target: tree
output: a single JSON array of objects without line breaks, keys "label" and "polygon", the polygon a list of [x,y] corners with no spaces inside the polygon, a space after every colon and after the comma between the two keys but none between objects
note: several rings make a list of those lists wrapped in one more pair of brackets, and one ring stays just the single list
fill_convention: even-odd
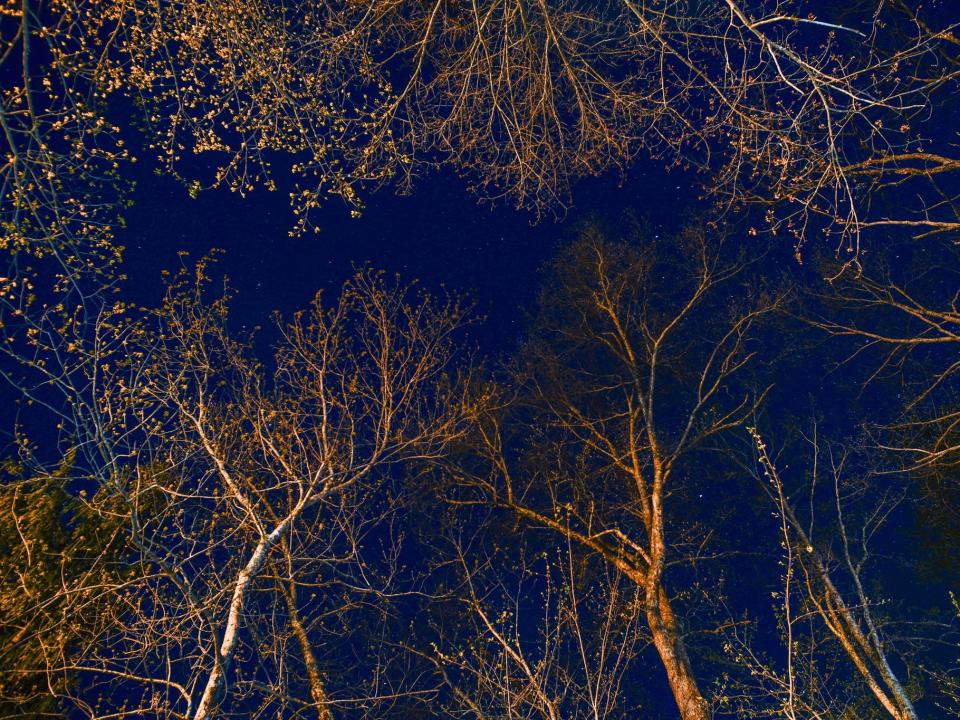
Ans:
[{"label": "tree", "polygon": [[520,717],[554,720],[566,717],[620,718],[636,710],[637,698],[624,691],[639,651],[649,640],[643,628],[642,592],[612,566],[581,559],[572,544],[550,551],[498,539],[487,523],[480,523],[475,535],[451,538],[445,554],[455,571],[447,593],[435,600],[446,611],[431,613],[430,650],[420,651],[434,666],[442,683],[437,702],[452,715],[466,714],[475,718]]},{"label": "tree", "polygon": [[76,282],[79,277],[109,272],[118,260],[113,237],[127,185],[120,173],[130,157],[120,129],[104,117],[108,88],[90,80],[101,56],[87,26],[96,16],[85,3],[57,2],[43,8],[26,0],[5,0],[0,7],[0,70],[4,79],[0,92],[0,248],[12,256],[4,279],[17,276],[31,260],[44,257],[54,273]]},{"label": "tree", "polygon": [[954,530],[960,507],[954,471],[960,458],[960,414],[958,402],[960,371],[956,350],[960,345],[960,311],[957,293],[957,254],[952,248],[895,246],[867,266],[838,273],[822,291],[809,292],[812,301],[806,322],[826,333],[842,348],[844,370],[867,390],[889,389],[890,406],[884,416],[867,419],[874,443],[890,456],[887,464],[908,473],[921,487],[916,506],[926,551],[921,561],[934,577],[949,578],[956,541]]},{"label": "tree", "polygon": [[[809,676],[803,684],[797,680],[804,662],[817,663],[816,640],[812,641],[808,660],[798,657],[798,627],[807,624],[806,618],[817,616],[832,637],[836,641],[877,704],[894,720],[914,720],[919,717],[907,688],[894,669],[896,653],[890,634],[884,630],[880,607],[867,592],[867,569],[874,561],[872,545],[890,517],[904,501],[905,493],[889,486],[880,492],[876,505],[861,512],[858,525],[851,524],[855,502],[864,503],[872,482],[870,477],[856,482],[847,477],[850,452],[836,454],[830,446],[823,448],[815,433],[811,441],[814,457],[809,480],[800,488],[787,489],[764,441],[756,429],[750,428],[762,476],[758,477],[776,507],[780,522],[781,546],[785,554],[784,587],[782,595],[787,669],[781,678],[767,667],[758,673],[772,682],[781,697],[781,709],[791,718],[801,717],[803,708],[814,715],[824,710],[814,698],[802,699],[800,689],[825,698],[833,694],[818,687],[816,679]],[[834,517],[821,517],[814,511],[819,487],[827,484]],[[794,505],[807,500],[810,515],[802,521]],[[820,462],[827,466],[825,482],[820,476]]]},{"label": "tree", "polygon": [[956,358],[956,349],[960,344],[960,297],[957,293],[957,255],[951,249],[912,253],[908,247],[896,271],[904,277],[896,278],[891,262],[881,262],[874,272],[846,270],[835,277],[819,298],[826,301],[826,309],[811,313],[809,323],[833,336],[854,341],[847,362],[862,358],[872,364],[866,383],[895,376],[903,386],[906,394],[898,417],[890,423],[883,444],[889,450],[898,450],[905,466],[919,469],[951,468],[960,458],[960,415],[956,408],[960,362]]},{"label": "tree", "polygon": [[[97,490],[82,502],[86,512],[116,526],[125,555],[123,561],[102,557],[96,562],[126,569],[115,583],[85,575],[56,589],[48,604],[75,597],[70,609],[95,617],[63,653],[45,656],[41,672],[80,678],[70,686],[50,688],[62,702],[84,715],[136,712],[198,720],[220,713],[270,708],[289,715],[328,718],[335,703],[375,703],[376,690],[362,691],[361,680],[384,672],[374,639],[353,663],[336,653],[338,634],[389,616],[388,591],[397,560],[389,521],[393,513],[390,487],[404,463],[435,459],[463,430],[463,408],[452,373],[453,335],[465,320],[467,308],[455,299],[436,301],[368,270],[358,273],[347,285],[332,308],[320,300],[281,327],[282,339],[269,377],[247,343],[229,332],[227,298],[206,298],[206,262],[192,276],[185,271],[174,278],[163,306],[149,319],[101,324],[87,352],[88,383],[64,386],[71,394],[66,411],[79,416],[73,427],[87,434],[64,439],[76,459],[70,477]],[[339,662],[339,682],[358,682],[334,698],[321,670],[320,661]]]},{"label": "tree", "polygon": [[[626,167],[641,154],[705,172],[704,189],[727,208],[759,203],[770,208],[769,224],[803,242],[815,226],[835,229],[853,251],[864,228],[892,225],[915,228],[922,234],[957,231],[953,136],[937,128],[940,116],[948,117],[957,80],[955,24],[913,12],[906,3],[862,3],[818,17],[799,0],[766,3],[743,0],[704,3],[564,0],[463,2],[394,0],[372,3],[300,0],[279,5],[258,0],[168,3],[64,0],[43,8],[7,0],[2,64],[19,80],[7,89],[2,115],[6,128],[5,203],[17,228],[27,222],[23,210],[84,218],[96,208],[108,216],[114,200],[83,184],[98,185],[124,158],[130,134],[107,119],[122,95],[141,107],[148,144],[164,169],[181,177],[192,193],[221,184],[240,192],[276,185],[270,166],[279,151],[302,182],[292,193],[298,232],[313,227],[309,212],[333,194],[358,213],[365,191],[392,182],[405,189],[423,172],[444,164],[465,175],[484,199],[502,198],[538,213],[567,207],[572,183],[581,177]],[[195,153],[216,157],[211,177],[201,177],[186,159]],[[65,224],[60,219],[37,223],[55,236]]]},{"label": "tree", "polygon": [[780,297],[762,292],[752,301],[743,263],[725,255],[722,240],[712,247],[705,229],[689,229],[676,243],[638,246],[609,242],[593,229],[558,256],[543,294],[535,329],[519,356],[513,389],[490,389],[477,429],[476,456],[450,471],[454,485],[452,502],[461,505],[485,504],[513,516],[526,527],[553,532],[557,539],[610,564],[642,592],[646,624],[682,718],[708,718],[710,708],[687,649],[687,632],[681,625],[670,588],[668,569],[689,559],[688,552],[708,542],[709,530],[691,523],[685,527],[676,506],[713,482],[699,473],[693,458],[711,439],[743,422],[756,409],[764,394],[738,393],[733,382],[753,360],[752,334],[759,321],[782,301]]},{"label": "tree", "polygon": [[5,476],[0,491],[0,564],[4,590],[0,597],[0,636],[3,642],[0,654],[0,709],[5,717],[56,716],[62,709],[57,697],[76,690],[80,681],[76,673],[57,670],[61,659],[73,653],[98,619],[84,609],[99,585],[120,585],[131,576],[123,569],[132,557],[122,540],[124,532],[115,517],[93,513],[83,500],[86,493],[70,486],[71,461],[68,457],[63,465],[44,477],[28,477],[14,464],[4,469]]}]

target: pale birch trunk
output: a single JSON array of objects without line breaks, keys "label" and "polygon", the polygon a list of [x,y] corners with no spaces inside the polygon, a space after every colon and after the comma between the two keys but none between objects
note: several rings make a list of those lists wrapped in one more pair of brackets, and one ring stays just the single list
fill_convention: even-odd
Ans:
[{"label": "pale birch trunk", "polygon": [[244,609],[249,583],[256,578],[263,566],[270,551],[287,530],[300,509],[296,511],[283,520],[271,533],[260,540],[245,567],[239,572],[232,596],[226,625],[220,645],[219,654],[205,684],[204,690],[193,716],[193,720],[206,720],[219,701],[226,679],[226,675],[234,658],[241,618]]}]

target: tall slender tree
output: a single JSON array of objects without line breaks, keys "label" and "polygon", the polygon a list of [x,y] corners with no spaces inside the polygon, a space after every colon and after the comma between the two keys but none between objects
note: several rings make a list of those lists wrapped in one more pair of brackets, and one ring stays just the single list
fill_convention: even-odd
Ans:
[{"label": "tall slender tree", "polygon": [[521,352],[512,387],[491,391],[488,408],[478,421],[475,463],[451,470],[457,491],[453,503],[484,503],[515,516],[525,527],[542,529],[611,564],[642,591],[646,624],[681,716],[687,720],[706,718],[712,715],[702,676],[698,678],[670,584],[669,568],[683,562],[689,543],[705,543],[705,529],[687,525],[675,510],[684,495],[713,481],[698,472],[694,456],[713,438],[743,422],[759,405],[764,393],[738,392],[734,383],[753,360],[752,335],[758,322],[781,302],[777,296],[760,292],[754,300],[745,280],[744,263],[728,256],[722,242],[709,243],[705,229],[693,228],[672,243],[624,244],[608,241],[594,228],[558,256],[543,292],[534,331]]}]

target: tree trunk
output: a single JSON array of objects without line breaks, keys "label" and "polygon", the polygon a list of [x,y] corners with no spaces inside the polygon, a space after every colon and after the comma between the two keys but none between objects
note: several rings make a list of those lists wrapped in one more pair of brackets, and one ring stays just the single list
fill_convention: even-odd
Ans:
[{"label": "tree trunk", "polygon": [[318,663],[309,638],[299,616],[296,599],[296,587],[292,581],[287,585],[282,587],[287,603],[290,623],[299,644],[309,680],[311,697],[317,712],[317,720],[334,720],[329,707],[329,701],[319,669]]},{"label": "tree trunk", "polygon": [[669,600],[663,587],[658,583],[648,584],[647,607],[646,611],[648,624],[652,634],[653,641],[667,674],[667,679],[679,711],[682,720],[709,720],[712,716],[709,705],[702,695],[693,673],[683,640],[679,634]]},{"label": "tree trunk", "polygon": [[226,625],[220,645],[219,655],[209,675],[202,695],[193,716],[193,720],[206,720],[221,700],[226,688],[226,675],[233,660],[246,599],[249,583],[257,577],[265,562],[269,553],[286,531],[302,509],[302,500],[297,506],[273,531],[258,542],[248,562],[238,575],[231,601]]}]

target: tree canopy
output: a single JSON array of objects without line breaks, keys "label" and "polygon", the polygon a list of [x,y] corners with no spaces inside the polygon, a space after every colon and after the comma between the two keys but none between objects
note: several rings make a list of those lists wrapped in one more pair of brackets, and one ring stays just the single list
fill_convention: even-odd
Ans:
[{"label": "tree canopy", "polygon": [[[7,261],[0,275],[0,378],[5,388],[0,510],[0,716],[14,718],[561,720],[784,718],[795,720],[960,718],[960,521],[960,288],[958,259],[960,20],[943,1],[652,0],[0,0],[0,228]],[[332,200],[358,221],[378,190],[408,193],[455,176],[484,203],[561,220],[586,178],[654,167],[682,177],[674,227],[643,219],[657,197],[641,185],[631,215],[595,217],[566,232],[536,278],[537,298],[491,338],[475,332],[485,300],[479,276],[474,297],[356,263],[350,276],[261,331],[221,272],[218,251],[162,269],[162,299],[146,302],[126,278],[126,219],[143,169],[175,179],[184,194],[289,192],[293,218],[273,229],[294,236],[317,229],[317,212]],[[459,243],[456,226],[436,229],[435,242]],[[395,222],[382,248],[405,231]]]}]

